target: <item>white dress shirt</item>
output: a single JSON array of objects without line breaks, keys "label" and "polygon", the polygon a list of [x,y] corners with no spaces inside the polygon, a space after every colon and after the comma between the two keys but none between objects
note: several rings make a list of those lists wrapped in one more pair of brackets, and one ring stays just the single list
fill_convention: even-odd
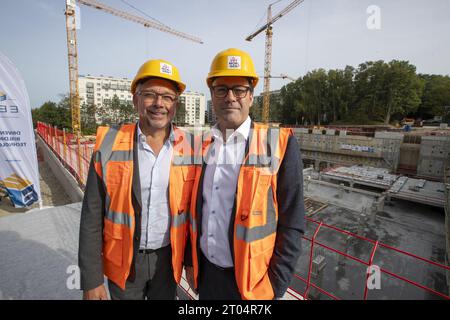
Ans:
[{"label": "white dress shirt", "polygon": [[[170,218],[168,192],[170,168],[173,151],[173,145],[170,138],[166,140],[157,157],[146,141],[146,137],[138,126],[137,132],[138,136],[138,157],[141,193],[142,208],[141,221],[141,230],[140,249],[158,249],[170,244]],[[173,134],[173,129],[171,128],[171,137]]]},{"label": "white dress shirt", "polygon": [[228,137],[225,142],[221,132],[216,125],[212,129],[212,136],[213,142],[210,147],[203,183],[202,234],[200,240],[200,248],[207,259],[214,264],[225,268],[233,266],[228,234],[229,226],[234,204],[238,178],[240,170],[245,154],[245,146],[249,135],[251,124],[251,120],[249,116],[237,130],[230,135],[226,132]]}]

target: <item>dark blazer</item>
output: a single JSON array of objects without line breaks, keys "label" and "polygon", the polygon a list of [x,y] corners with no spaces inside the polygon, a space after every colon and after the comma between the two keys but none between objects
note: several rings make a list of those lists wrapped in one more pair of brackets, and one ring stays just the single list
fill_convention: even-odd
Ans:
[{"label": "dark blazer", "polygon": [[[81,278],[81,290],[89,290],[97,287],[104,282],[102,250],[103,246],[103,229],[105,210],[105,187],[102,180],[95,171],[92,157],[89,169],[82,207],[80,223],[78,263],[80,268]],[[135,276],[134,259],[140,246],[141,224],[141,194],[139,172],[137,140],[137,125],[133,147],[133,159],[134,167],[132,183],[132,202],[135,213],[134,254],[130,275],[128,280],[133,281]]]},{"label": "dark blazer", "polygon": [[[286,152],[277,175],[278,220],[275,247],[269,267],[269,276],[276,298],[282,297],[287,289],[294,273],[296,264],[301,252],[301,240],[305,230],[305,220],[303,192],[303,164],[301,159],[300,150],[297,140],[294,136],[291,136],[288,141]],[[197,247],[201,251],[199,242],[202,232],[203,182],[206,167],[206,163],[203,163],[196,203],[196,221],[198,232],[197,243]],[[229,240],[232,256],[234,260],[233,234],[235,217],[236,199],[228,228]],[[185,265],[192,266],[192,252],[190,241],[188,241],[185,257]],[[246,155],[248,154],[250,138],[246,142]],[[252,130],[254,126],[252,121]]]}]

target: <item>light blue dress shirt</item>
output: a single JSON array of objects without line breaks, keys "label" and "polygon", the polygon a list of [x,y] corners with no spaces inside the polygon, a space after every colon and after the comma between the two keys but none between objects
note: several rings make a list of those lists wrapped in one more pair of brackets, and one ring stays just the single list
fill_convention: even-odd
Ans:
[{"label": "light blue dress shirt", "polygon": [[238,178],[240,170],[245,154],[245,145],[249,135],[251,124],[251,120],[249,116],[236,131],[229,135],[225,142],[220,131],[217,126],[212,128],[212,136],[214,140],[211,146],[203,181],[203,200],[202,223],[202,234],[200,240],[200,248],[207,259],[214,264],[225,268],[233,266],[228,234],[229,226],[233,209]]},{"label": "light blue dress shirt", "polygon": [[[173,145],[170,138],[166,140],[157,157],[146,141],[146,137],[138,126],[137,132],[138,136],[138,156],[141,192],[142,209],[141,220],[141,230],[140,249],[158,249],[170,244],[170,215],[168,193],[169,180],[171,160],[173,152]],[[174,136],[172,127],[170,136]]]}]

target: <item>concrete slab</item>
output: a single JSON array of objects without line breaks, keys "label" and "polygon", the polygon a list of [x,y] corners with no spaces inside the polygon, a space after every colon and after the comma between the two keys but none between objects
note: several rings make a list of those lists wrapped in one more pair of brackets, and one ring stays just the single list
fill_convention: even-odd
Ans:
[{"label": "concrete slab", "polygon": [[0,218],[0,274],[0,299],[81,299],[81,291],[74,289],[68,289],[66,284],[68,277],[72,274],[67,273],[69,267],[77,266],[79,223],[81,207],[81,202],[68,205],[6,216]]},{"label": "concrete slab", "polygon": [[445,184],[441,182],[429,181],[421,179],[417,179],[405,177],[401,177],[396,181],[388,192],[391,197],[393,197],[410,201],[420,203],[436,206],[443,208],[445,203]]}]

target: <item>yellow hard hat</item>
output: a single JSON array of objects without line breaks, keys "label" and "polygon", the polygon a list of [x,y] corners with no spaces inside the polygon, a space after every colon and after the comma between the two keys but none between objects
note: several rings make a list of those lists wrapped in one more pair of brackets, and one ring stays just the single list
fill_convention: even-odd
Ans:
[{"label": "yellow hard hat", "polygon": [[233,76],[237,76],[251,78],[253,89],[257,84],[259,79],[255,71],[254,65],[252,60],[249,54],[241,50],[234,48],[230,48],[225,50],[218,53],[213,60],[211,64],[210,71],[207,77],[207,84],[210,88],[214,77]]},{"label": "yellow hard hat", "polygon": [[134,94],[139,81],[145,78],[151,77],[155,77],[169,80],[177,83],[179,95],[185,90],[186,86],[181,80],[178,69],[170,63],[164,60],[147,60],[139,69],[135,77],[132,82],[131,87],[131,93]]}]

